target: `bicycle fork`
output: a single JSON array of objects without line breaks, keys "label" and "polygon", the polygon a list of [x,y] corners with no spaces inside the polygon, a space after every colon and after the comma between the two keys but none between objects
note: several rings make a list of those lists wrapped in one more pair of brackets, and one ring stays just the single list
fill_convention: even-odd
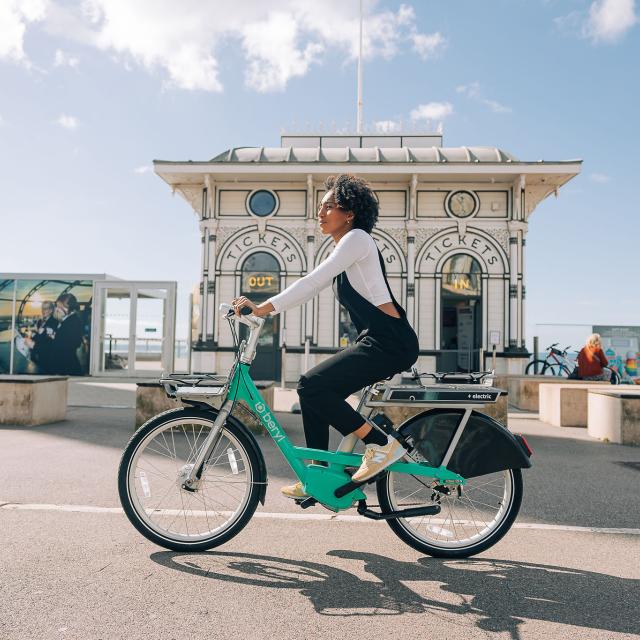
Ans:
[{"label": "bicycle fork", "polygon": [[202,474],[205,462],[210,456],[215,449],[222,435],[222,428],[231,411],[232,400],[226,400],[221,407],[212,427],[211,431],[202,445],[190,470],[184,476],[184,481],[182,484],[182,488],[188,491],[193,492],[197,491]]}]

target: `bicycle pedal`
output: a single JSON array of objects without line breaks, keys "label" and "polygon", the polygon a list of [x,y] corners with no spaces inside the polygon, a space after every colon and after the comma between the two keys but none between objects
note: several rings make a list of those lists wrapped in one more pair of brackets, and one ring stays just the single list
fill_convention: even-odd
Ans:
[{"label": "bicycle pedal", "polygon": [[311,507],[317,504],[318,501],[314,498],[313,497],[309,497],[302,500],[300,501],[296,500],[296,502],[302,509],[306,509]]}]

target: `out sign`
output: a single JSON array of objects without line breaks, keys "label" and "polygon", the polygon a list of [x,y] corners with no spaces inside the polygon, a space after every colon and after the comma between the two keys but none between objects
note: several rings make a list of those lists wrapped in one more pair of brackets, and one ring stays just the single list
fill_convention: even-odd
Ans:
[{"label": "out sign", "polygon": [[250,273],[244,275],[244,291],[249,292],[261,291],[268,292],[277,292],[279,289],[279,278],[278,274],[268,273]]}]

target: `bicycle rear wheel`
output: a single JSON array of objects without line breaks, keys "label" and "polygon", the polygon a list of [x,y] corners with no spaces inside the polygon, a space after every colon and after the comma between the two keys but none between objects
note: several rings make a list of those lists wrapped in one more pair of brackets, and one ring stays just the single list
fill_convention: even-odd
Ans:
[{"label": "bicycle rear wheel", "polygon": [[537,360],[530,362],[527,366],[525,370],[525,375],[535,375],[536,370],[538,375],[542,375],[544,370],[548,363],[544,360]]},{"label": "bicycle rear wheel", "polygon": [[227,541],[242,530],[254,513],[259,500],[261,485],[266,481],[255,449],[247,433],[230,418],[223,427],[219,441],[205,463],[201,477],[195,492],[181,488],[184,481],[213,426],[216,413],[194,409],[182,408],[160,414],[143,425],[133,436],[124,451],[118,473],[118,484],[120,499],[126,515],[137,530],[154,543],[169,549],[199,551],[217,546]]},{"label": "bicycle rear wheel", "polygon": [[492,546],[506,534],[517,516],[522,499],[523,489],[521,469],[510,469],[504,471],[468,479],[464,487],[437,487],[425,477],[395,472],[386,473],[377,481],[377,493],[382,513],[409,508],[440,504],[441,512],[434,516],[422,516],[387,520],[388,525],[404,542],[419,551],[435,557],[455,558],[468,557],[481,552]]}]

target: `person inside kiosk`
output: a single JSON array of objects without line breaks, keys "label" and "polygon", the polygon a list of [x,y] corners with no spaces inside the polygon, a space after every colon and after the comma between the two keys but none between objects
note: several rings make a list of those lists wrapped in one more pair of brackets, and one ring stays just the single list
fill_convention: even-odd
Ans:
[{"label": "person inside kiosk", "polygon": [[[318,224],[323,234],[332,236],[336,244],[330,256],[308,274],[258,306],[244,295],[232,300],[236,315],[240,315],[242,307],[249,307],[256,316],[274,315],[303,304],[331,284],[338,301],[347,309],[358,332],[355,342],[301,375],[297,386],[307,447],[328,450],[330,424],[344,435],[353,433],[366,444],[361,466],[352,477],[353,482],[364,482],[403,456],[407,452],[395,437],[384,433],[351,407],[345,398],[364,387],[409,369],[417,360],[419,349],[418,338],[407,319],[405,311],[395,299],[388,282],[383,258],[371,234],[379,213],[378,201],[370,186],[361,178],[350,174],[327,178],[325,185],[327,190],[318,209]],[[302,482],[281,488],[283,495],[297,499],[306,497]]]}]

